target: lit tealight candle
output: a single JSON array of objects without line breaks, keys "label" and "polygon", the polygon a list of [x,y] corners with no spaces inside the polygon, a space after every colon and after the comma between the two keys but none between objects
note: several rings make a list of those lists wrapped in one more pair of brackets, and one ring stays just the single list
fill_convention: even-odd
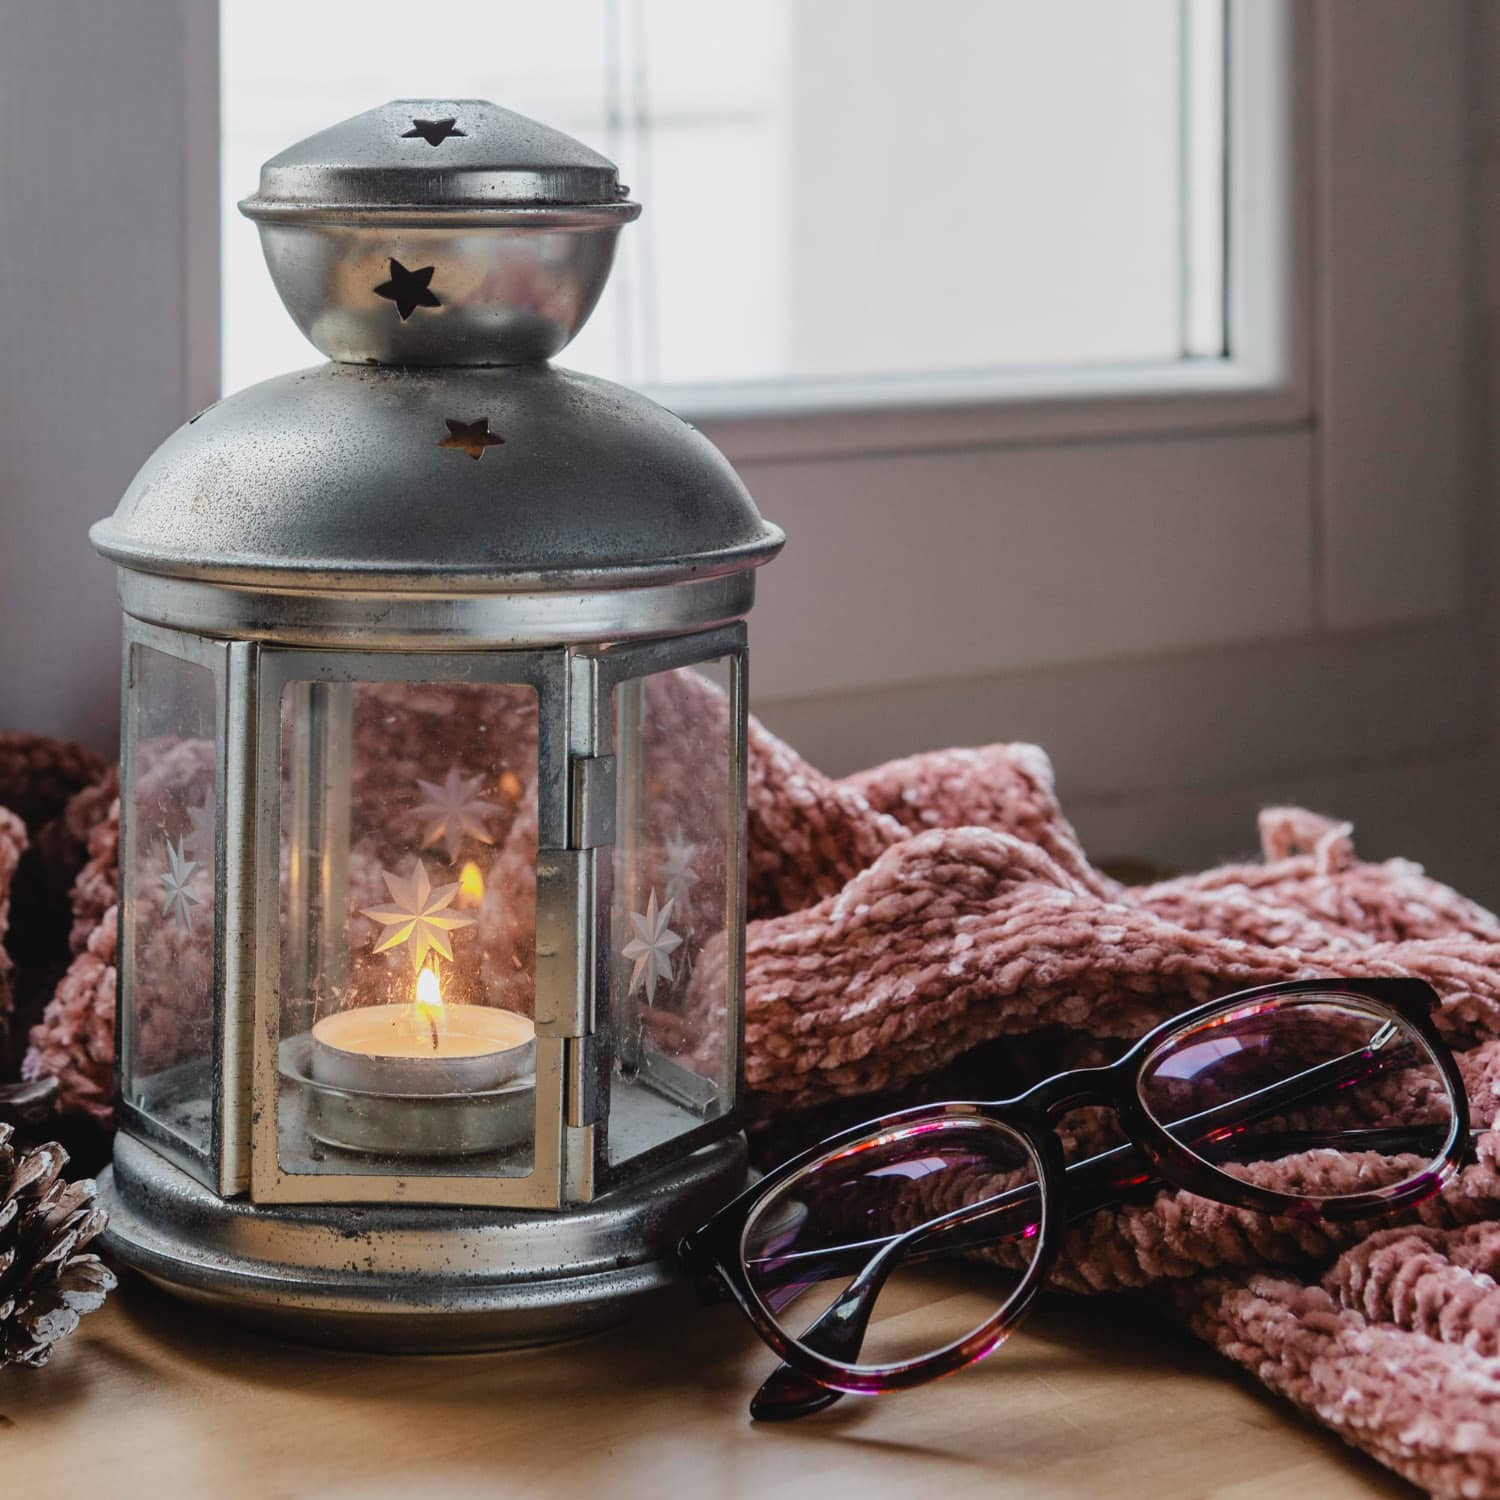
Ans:
[{"label": "lit tealight candle", "polygon": [[502,1008],[444,1003],[437,973],[426,966],[418,973],[414,1002],[352,1008],[323,1017],[313,1026],[311,1068],[314,1080],[339,1088],[370,1094],[413,1096],[464,1094],[497,1089],[535,1071],[535,1029],[532,1020]]}]

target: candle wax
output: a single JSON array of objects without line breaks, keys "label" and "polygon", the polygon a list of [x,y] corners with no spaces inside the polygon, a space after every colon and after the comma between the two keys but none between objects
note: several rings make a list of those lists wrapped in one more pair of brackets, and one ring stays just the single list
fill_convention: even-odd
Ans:
[{"label": "candle wax", "polygon": [[[363,1092],[400,1094],[465,1092],[496,1088],[534,1070],[535,1030],[532,1020],[502,1008],[454,1004],[432,1009],[407,1003],[353,1008],[323,1017],[313,1025],[312,1074],[322,1082]],[[430,1017],[436,1016],[439,1043],[434,1049]]]},{"label": "candle wax", "polygon": [[429,1019],[435,1010],[411,1004],[389,1004],[349,1009],[322,1018],[314,1025],[314,1036],[326,1046],[374,1057],[427,1058],[469,1057],[523,1045],[535,1035],[532,1022],[517,1013],[497,1008],[457,1004],[443,1006],[436,1013],[438,1044],[434,1049]]}]

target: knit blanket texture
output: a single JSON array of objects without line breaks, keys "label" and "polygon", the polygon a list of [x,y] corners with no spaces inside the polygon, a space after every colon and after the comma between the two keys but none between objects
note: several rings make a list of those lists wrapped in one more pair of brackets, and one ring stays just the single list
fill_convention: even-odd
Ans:
[{"label": "knit blanket texture", "polygon": [[[1275,1219],[1165,1189],[1146,1202],[1101,1211],[1068,1229],[1054,1284],[1073,1293],[1143,1293],[1270,1388],[1348,1441],[1437,1496],[1500,1496],[1500,1135],[1492,1132],[1500,1087],[1500,919],[1405,861],[1362,862],[1347,824],[1288,807],[1260,814],[1261,859],[1145,886],[1123,886],[1092,865],[1059,805],[1047,756],[1029,744],[925,753],[838,780],[823,775],[753,720],[749,738],[746,1072],[749,1128],[763,1158],[895,1103],[943,1095],[955,1071],[980,1058],[994,1097],[1054,1069],[1097,1062],[1184,1008],[1258,983],[1317,976],[1417,975],[1440,993],[1439,1027],[1458,1055],[1480,1137],[1478,1155],[1439,1196],[1399,1219],[1344,1226]],[[77,850],[70,965],[30,1035],[24,1075],[57,1078],[65,1109],[108,1124],[112,1086],[118,809],[108,780],[83,790],[58,817]],[[1083,1110],[1062,1122],[1066,1149],[1087,1152],[1119,1138],[1104,1110]],[[1357,1168],[1332,1152],[1292,1163],[1303,1192],[1333,1191]],[[24,834],[0,812],[0,915]],[[535,830],[519,818],[498,858],[534,858]],[[691,1004],[722,1005],[722,994],[702,993]]]}]

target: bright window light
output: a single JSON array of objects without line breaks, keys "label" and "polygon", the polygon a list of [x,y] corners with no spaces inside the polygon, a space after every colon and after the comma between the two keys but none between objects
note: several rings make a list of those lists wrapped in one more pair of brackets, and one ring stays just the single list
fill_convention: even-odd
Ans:
[{"label": "bright window light", "polygon": [[592,321],[562,359],[571,366],[644,387],[865,381],[1015,369],[1163,364],[1224,356],[1225,0],[762,0],[734,6],[691,0],[453,0],[415,16],[407,0],[362,0],[357,9],[300,0],[222,0],[224,388],[230,391],[315,358],[276,302],[251,225],[235,212],[266,156],[323,127],[395,97],[484,97],[572,133],[612,157],[646,212],[623,233],[615,277]]}]

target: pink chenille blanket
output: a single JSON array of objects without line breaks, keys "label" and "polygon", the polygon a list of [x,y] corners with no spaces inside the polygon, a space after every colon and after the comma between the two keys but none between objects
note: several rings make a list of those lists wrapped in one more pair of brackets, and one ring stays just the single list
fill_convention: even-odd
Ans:
[{"label": "pink chenille blanket", "polygon": [[[980,1057],[1018,1083],[1046,1069],[1094,1060],[1193,1003],[1261,982],[1313,975],[1416,974],[1442,995],[1440,1025],[1459,1055],[1477,1125],[1494,1121],[1500,1084],[1500,920],[1404,861],[1360,862],[1348,826],[1289,808],[1261,814],[1262,860],[1142,887],[1123,887],[1091,865],[1058,804],[1046,755],[1024,744],[924,754],[837,781],[822,775],[760,726],[751,725],[747,1068],[752,1130],[764,1154],[945,1083],[945,1072]],[[1274,1220],[1166,1190],[1152,1202],[1102,1212],[1069,1230],[1057,1284],[1083,1294],[1146,1290],[1200,1337],[1350,1442],[1437,1495],[1500,1497],[1500,1133],[1485,1132],[1478,1156],[1439,1197],[1396,1223],[1342,1227]],[[107,782],[58,816],[54,842],[89,853],[73,891],[72,963],[31,1035],[25,1074],[57,1077],[65,1107],[107,1122],[111,1087],[117,810],[104,815]],[[0,877],[12,868],[21,824],[0,814]],[[1071,1139],[1084,1144],[1110,1126],[1087,1116],[1068,1122]],[[519,820],[508,834],[521,861],[536,834]],[[0,805],[6,801],[6,769],[0,752]]]}]

